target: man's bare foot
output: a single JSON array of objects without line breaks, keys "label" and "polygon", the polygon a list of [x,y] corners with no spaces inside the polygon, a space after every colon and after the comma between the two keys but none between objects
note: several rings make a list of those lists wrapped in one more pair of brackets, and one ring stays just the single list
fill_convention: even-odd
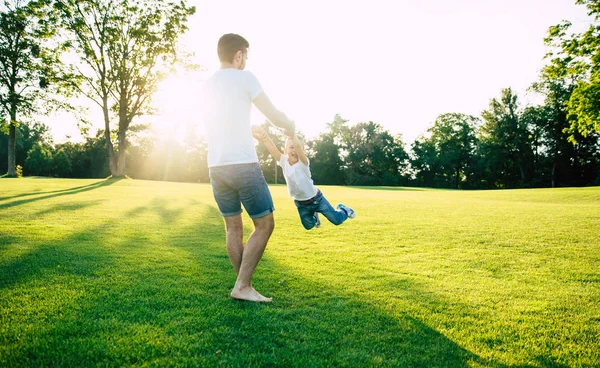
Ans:
[{"label": "man's bare foot", "polygon": [[231,293],[231,297],[235,299],[242,300],[257,302],[271,302],[272,298],[265,297],[259,293],[252,287],[242,288],[237,289],[235,286]]}]

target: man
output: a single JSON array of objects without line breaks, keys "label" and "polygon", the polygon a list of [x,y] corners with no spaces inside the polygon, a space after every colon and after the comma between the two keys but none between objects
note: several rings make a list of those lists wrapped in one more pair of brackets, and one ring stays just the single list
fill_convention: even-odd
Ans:
[{"label": "man", "polygon": [[[221,68],[205,82],[203,89],[204,105],[202,109],[207,129],[209,173],[215,199],[225,223],[227,253],[238,277],[230,296],[236,299],[258,302],[269,302],[273,300],[262,295],[253,288],[251,282],[252,276],[274,228],[273,212],[274,208],[271,195],[261,170],[255,149],[250,122],[250,114],[252,102],[272,124],[283,129],[286,135],[294,136],[295,125],[287,116],[275,108],[252,73],[244,71],[248,54],[249,43],[242,36],[235,34],[225,34],[219,40],[217,50]],[[254,224],[254,230],[244,247],[243,240],[242,206],[243,205]]]}]

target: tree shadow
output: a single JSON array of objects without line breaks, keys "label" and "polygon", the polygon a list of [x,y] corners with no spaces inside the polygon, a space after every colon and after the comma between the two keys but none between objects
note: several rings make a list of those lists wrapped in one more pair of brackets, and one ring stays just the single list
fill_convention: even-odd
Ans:
[{"label": "tree shadow", "polygon": [[[112,220],[73,234],[57,241],[45,242],[31,246],[30,250],[26,251],[12,259],[0,259],[0,290],[14,287],[18,284],[27,282],[34,279],[43,280],[47,276],[71,275],[86,276],[94,275],[99,268],[106,267],[111,258],[110,252],[105,251],[104,247],[95,247],[94,244],[99,243],[106,234],[106,229],[111,227],[118,220]],[[1,235],[0,243],[7,242],[14,243],[17,239]]]},{"label": "tree shadow", "polygon": [[414,187],[406,187],[386,186],[354,186],[351,188],[365,189],[370,190],[374,190],[397,191],[451,191],[457,189],[441,188],[436,188]]},{"label": "tree shadow", "polygon": [[46,195],[40,196],[33,198],[11,201],[13,202],[4,203],[0,204],[0,209],[4,209],[38,201],[62,196],[76,194],[112,185],[123,179],[121,178],[117,178],[113,179],[107,179],[87,185],[55,191],[45,192],[35,192],[22,194],[10,197],[2,197],[0,200],[6,200],[14,198],[44,194],[48,194]]},{"label": "tree shadow", "polygon": [[63,211],[75,211],[102,204],[102,200],[93,200],[95,201],[79,202],[74,202],[66,204],[59,204],[43,210],[37,212],[32,215],[34,217],[40,217],[44,216],[48,214],[52,214],[57,213]]},{"label": "tree shadow", "polygon": [[[74,261],[68,272],[81,278],[88,286],[81,298],[46,317],[46,322],[35,331],[23,332],[18,339],[14,336],[4,337],[15,347],[0,359],[0,364],[19,365],[94,366],[98,365],[269,366],[469,366],[473,364],[497,367],[504,365],[482,359],[408,313],[387,311],[355,293],[285,267],[267,252],[259,265],[255,281],[261,291],[275,293],[275,303],[257,304],[232,300],[228,294],[236,278],[226,252],[222,219],[216,207],[196,204],[199,214],[195,224],[178,225],[178,212],[170,209],[171,222],[162,229],[165,239],[156,244],[143,239],[147,229],[141,228],[127,234],[128,239],[142,239],[138,242],[122,241],[113,252],[93,244],[102,242],[102,234],[121,235],[109,231],[110,222],[83,231],[55,244],[45,244],[32,253],[0,267],[0,291],[33,278],[43,278],[45,271],[67,260]],[[158,201],[148,207],[140,206],[125,213],[123,218],[133,218],[154,210],[163,219],[165,202]],[[431,298],[416,285],[404,280],[401,287],[413,289],[414,295]],[[63,244],[85,241],[90,242],[75,250],[63,250]],[[157,260],[151,251],[159,246],[162,254]],[[428,299],[428,303],[437,303],[443,309],[443,300]]]},{"label": "tree shadow", "polygon": [[0,233],[0,251],[2,251],[6,249],[11,245],[16,243],[19,239],[18,237]]}]

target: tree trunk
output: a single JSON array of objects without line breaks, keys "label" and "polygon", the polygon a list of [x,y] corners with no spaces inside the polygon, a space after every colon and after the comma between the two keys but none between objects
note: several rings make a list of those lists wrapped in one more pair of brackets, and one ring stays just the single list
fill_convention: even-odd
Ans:
[{"label": "tree trunk", "polygon": [[126,144],[127,144],[126,139],[126,129],[120,129],[118,133],[118,158],[116,175],[114,176],[120,177],[124,177],[126,174]]},{"label": "tree trunk", "polygon": [[129,124],[127,113],[127,109],[128,103],[125,93],[123,91],[125,87],[121,86],[121,95],[119,105],[119,114],[118,147],[118,154],[117,171],[116,176],[120,177],[124,177],[126,174],[126,151],[127,147],[126,134]]},{"label": "tree trunk", "polygon": [[8,168],[7,175],[10,177],[16,177],[16,114],[11,114],[11,121],[9,127],[9,132],[8,155]]},{"label": "tree trunk", "polygon": [[551,187],[554,188],[555,186],[555,176],[556,162],[554,162],[552,167],[551,178]]},{"label": "tree trunk", "polygon": [[518,164],[522,182],[523,187],[526,183],[526,178],[525,171],[522,164]]},{"label": "tree trunk", "polygon": [[457,167],[456,170],[456,189],[459,189],[459,179],[460,171],[460,167]]},{"label": "tree trunk", "polygon": [[103,98],[103,111],[105,126],[105,130],[104,135],[105,133],[106,144],[109,161],[109,165],[110,171],[112,176],[117,176],[117,168],[114,151],[113,145],[111,140],[110,129],[110,123],[108,109],[108,103],[107,98]]}]

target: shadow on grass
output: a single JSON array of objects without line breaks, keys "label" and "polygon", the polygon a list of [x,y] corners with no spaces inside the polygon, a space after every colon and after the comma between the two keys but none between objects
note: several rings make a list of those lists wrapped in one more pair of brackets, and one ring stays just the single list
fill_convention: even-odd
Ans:
[{"label": "shadow on grass", "polygon": [[[45,271],[69,259],[73,264],[67,275],[78,275],[80,284],[71,286],[85,289],[84,297],[46,317],[37,329],[24,332],[15,327],[0,340],[10,346],[0,357],[0,365],[67,366],[125,365],[240,366],[467,366],[474,363],[486,366],[502,366],[483,360],[407,313],[391,314],[349,292],[286,268],[267,255],[259,265],[255,280],[265,294],[276,294],[273,304],[257,304],[232,300],[228,294],[236,278],[226,253],[222,220],[215,207],[196,205],[204,213],[193,226],[177,226],[177,219],[183,208],[172,210],[161,200],[151,200],[150,205],[134,208],[123,216],[129,220],[153,210],[164,220],[165,213],[169,221],[136,228],[126,236],[140,241],[123,241],[111,252],[99,246],[103,236],[125,236],[111,230],[107,223],[74,235],[56,244],[47,244],[9,264],[0,267],[3,288],[12,287],[31,278],[43,278]],[[150,227],[164,233],[164,238],[156,243],[146,240]],[[68,281],[49,277],[47,283],[64,283],[69,288]],[[72,243],[83,244],[75,248],[65,246]],[[418,288],[405,282],[402,287]]]},{"label": "shadow on grass", "polygon": [[[12,259],[6,260],[0,259],[0,289],[6,289],[31,280],[44,280],[50,277],[65,275],[92,276],[99,268],[107,266],[107,262],[111,262],[110,253],[103,248],[95,246],[106,235],[104,229],[109,228],[117,221],[110,221],[71,235],[63,239],[32,246],[30,250],[26,251]],[[0,245],[5,239],[11,243],[10,238],[0,234]]]},{"label": "shadow on grass", "polygon": [[375,190],[398,191],[454,191],[458,189],[446,188],[436,188],[414,187],[406,187],[384,186],[354,186],[351,188],[355,188],[371,190]]},{"label": "shadow on grass", "polygon": [[33,214],[33,217],[40,217],[49,214],[53,214],[58,213],[62,211],[74,211],[102,204],[102,200],[96,200],[84,202],[82,201],[56,205],[37,212]]},{"label": "shadow on grass", "polygon": [[352,186],[351,188],[363,189],[372,190],[378,190],[399,191],[422,191],[431,190],[427,188],[410,187],[406,187],[386,186]]},{"label": "shadow on grass", "polygon": [[96,189],[114,184],[123,178],[116,178],[114,179],[107,179],[87,185],[76,187],[53,191],[47,192],[36,192],[26,193],[10,197],[4,197],[0,198],[0,201],[4,201],[9,199],[36,195],[47,194],[45,195],[27,199],[16,200],[11,202],[0,204],[0,209],[4,209],[29,203],[52,198],[68,195],[76,194]]}]

